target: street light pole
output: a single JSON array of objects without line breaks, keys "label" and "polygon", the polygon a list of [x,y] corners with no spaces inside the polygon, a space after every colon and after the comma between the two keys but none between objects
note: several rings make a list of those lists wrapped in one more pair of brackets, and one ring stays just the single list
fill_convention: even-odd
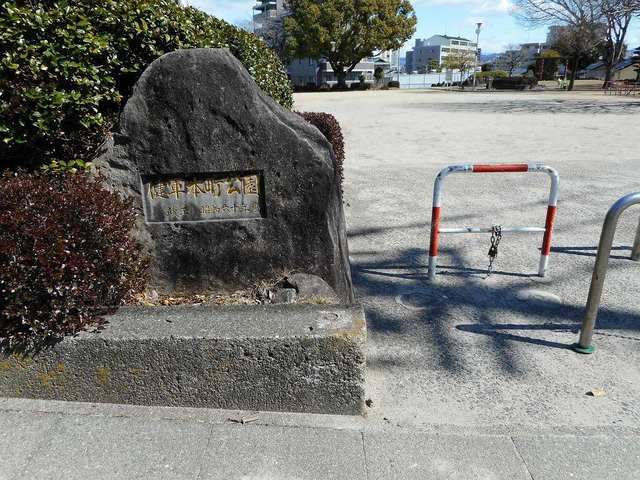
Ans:
[{"label": "street light pole", "polygon": [[482,22],[478,22],[477,24],[476,22],[476,31],[475,29],[476,37],[476,47],[474,67],[473,80],[473,91],[477,90],[476,89],[476,83],[477,71],[479,56],[479,37],[482,25]]}]

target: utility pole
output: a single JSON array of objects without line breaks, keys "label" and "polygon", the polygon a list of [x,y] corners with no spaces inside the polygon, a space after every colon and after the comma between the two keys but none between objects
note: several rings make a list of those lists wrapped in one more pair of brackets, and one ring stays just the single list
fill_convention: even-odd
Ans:
[{"label": "utility pole", "polygon": [[481,30],[482,24],[483,26],[482,22],[478,22],[476,25],[476,31],[475,29],[476,37],[476,47],[474,67],[473,78],[473,91],[476,91],[477,71],[479,56],[479,37]]}]

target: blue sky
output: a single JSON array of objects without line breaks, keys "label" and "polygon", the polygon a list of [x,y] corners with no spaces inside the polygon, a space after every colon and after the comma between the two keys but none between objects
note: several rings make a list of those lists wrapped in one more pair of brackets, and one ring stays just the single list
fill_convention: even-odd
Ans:
[{"label": "blue sky", "polygon": [[[435,34],[457,35],[471,38],[475,37],[475,22],[484,22],[480,40],[480,46],[484,53],[493,53],[505,50],[508,45],[529,42],[543,42],[546,37],[546,28],[526,29],[516,21],[510,13],[512,6],[510,0],[412,0],[418,19],[417,31],[414,38],[425,38]],[[189,0],[188,3],[207,12],[232,23],[249,22],[251,18],[251,8],[256,2],[252,0]],[[629,33],[628,42],[630,47],[640,46],[640,22],[635,21]],[[406,44],[404,50],[413,46],[413,39]]]}]

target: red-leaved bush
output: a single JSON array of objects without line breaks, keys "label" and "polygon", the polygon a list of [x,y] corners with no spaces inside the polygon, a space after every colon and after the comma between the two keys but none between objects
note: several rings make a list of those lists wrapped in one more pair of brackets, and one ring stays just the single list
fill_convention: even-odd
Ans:
[{"label": "red-leaved bush", "polygon": [[340,125],[336,118],[331,114],[320,112],[299,112],[300,115],[308,122],[315,126],[322,133],[332,146],[334,151],[336,163],[336,174],[340,181],[340,185],[342,185],[343,179],[343,166],[345,157],[344,144],[344,139]]},{"label": "red-leaved bush", "polygon": [[6,174],[0,176],[0,339],[4,345],[29,345],[75,333],[98,320],[100,316],[121,303],[131,294],[141,289],[146,262],[140,246],[128,236],[136,218],[130,202],[102,188],[100,180],[84,174],[65,175]]}]

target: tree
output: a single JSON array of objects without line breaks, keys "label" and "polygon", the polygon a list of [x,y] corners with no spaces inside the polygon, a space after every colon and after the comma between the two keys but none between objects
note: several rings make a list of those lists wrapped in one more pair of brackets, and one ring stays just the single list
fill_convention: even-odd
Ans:
[{"label": "tree", "polygon": [[551,39],[552,48],[559,52],[562,56],[569,60],[567,64],[570,68],[571,75],[568,90],[572,90],[578,70],[597,60],[600,49],[604,42],[603,29],[603,25],[599,24],[586,24],[575,26],[568,26],[554,29]]},{"label": "tree", "polygon": [[613,70],[616,64],[623,59],[626,52],[625,40],[629,25],[632,19],[633,15],[640,13],[640,2],[637,0],[599,0],[601,4],[602,17],[606,26],[605,36],[606,42],[604,48],[603,60],[605,64],[605,76],[603,86],[604,89],[611,80]]},{"label": "tree", "polygon": [[276,16],[271,18],[269,17],[265,18],[260,25],[255,26],[255,33],[264,40],[267,45],[275,52],[283,63],[287,64],[291,59],[287,51],[287,41],[283,16]]},{"label": "tree", "polygon": [[460,50],[452,50],[443,60],[442,64],[445,69],[458,70],[460,71],[460,80],[462,83],[463,74],[474,66],[476,59],[474,51]]},{"label": "tree", "polygon": [[601,9],[596,4],[602,0],[514,0],[515,14],[520,21],[529,26],[551,25],[553,29],[551,33],[553,47],[570,60],[571,64],[571,77],[568,89],[572,90],[580,61],[584,55],[601,45],[603,18]]},{"label": "tree", "polygon": [[282,64],[271,50],[253,34],[243,31],[192,7],[181,7],[172,0],[116,0],[30,1],[0,1],[0,168],[19,166],[33,168],[54,161],[91,160],[105,133],[115,123],[138,78],[151,62],[165,53],[186,48],[228,48],[242,62],[261,88],[284,106],[290,108],[292,104],[291,86]]},{"label": "tree", "polygon": [[501,55],[499,61],[500,66],[508,72],[508,76],[511,77],[513,76],[513,71],[517,68],[521,67],[527,59],[526,54],[522,51],[518,45],[509,45],[506,52]]},{"label": "tree", "polygon": [[381,84],[384,79],[385,75],[384,69],[381,67],[376,67],[374,71],[374,77],[376,81],[376,84]]},{"label": "tree", "polygon": [[[568,42],[563,38],[564,45],[573,43],[575,47],[570,57],[571,64],[576,65],[580,63],[580,56],[596,47],[604,49],[603,57],[606,69],[605,78],[605,86],[610,78],[614,65],[624,57],[624,42],[632,16],[640,14],[640,0],[514,0],[515,14],[519,19],[530,26],[551,25],[558,25],[571,28],[573,37],[584,42],[588,39],[595,40],[591,32],[597,28],[602,28],[601,38],[596,40],[596,45],[581,44],[579,49],[575,41]],[[572,66],[573,73],[569,89],[573,88],[573,83],[577,67]]]},{"label": "tree", "polygon": [[440,66],[438,60],[434,59],[431,59],[428,64],[428,71],[431,71],[438,70]]},{"label": "tree", "polygon": [[558,65],[562,60],[562,56],[557,50],[549,49],[536,57],[535,71],[538,80],[553,80],[558,69]]},{"label": "tree", "polygon": [[289,6],[291,13],[285,20],[288,50],[291,55],[318,59],[323,57],[327,59],[336,75],[339,87],[346,87],[346,77],[362,59],[370,56],[377,51],[398,49],[413,35],[417,21],[413,8],[408,0],[289,0]]}]

